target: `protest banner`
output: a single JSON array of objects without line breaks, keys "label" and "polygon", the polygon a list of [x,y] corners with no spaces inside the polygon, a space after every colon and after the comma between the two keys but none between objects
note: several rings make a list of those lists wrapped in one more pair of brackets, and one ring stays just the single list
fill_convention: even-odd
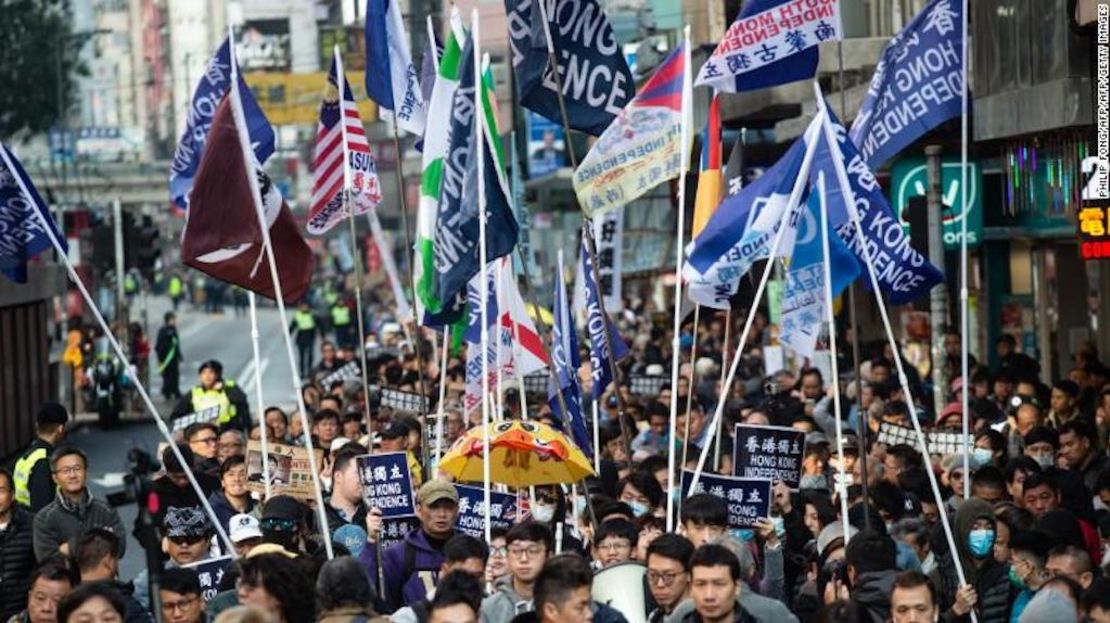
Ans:
[{"label": "protest banner", "polygon": [[[459,511],[456,523],[456,529],[477,538],[484,538],[487,515],[484,503],[484,491],[483,487],[465,485],[455,485],[459,495]],[[491,490],[490,504],[488,516],[491,527],[507,529],[520,520],[516,495]]]},{"label": "protest banner", "polygon": [[183,565],[183,568],[190,569],[197,573],[200,584],[202,600],[206,603],[218,593],[220,583],[232,559],[231,555],[217,558],[209,559]]},{"label": "protest banner", "polygon": [[695,491],[691,492],[689,487],[695,472],[683,469],[682,482],[682,490],[684,499],[692,494],[708,493],[726,501],[729,511],[728,528],[753,528],[757,519],[769,517],[772,485],[771,479],[751,479],[723,476],[712,474],[704,474],[700,477]]},{"label": "protest banner", "polygon": [[363,499],[367,508],[380,508],[384,517],[406,517],[415,515],[415,498],[413,494],[411,477],[408,465],[406,452],[391,452],[357,457],[358,467]]},{"label": "protest banner", "polygon": [[[959,431],[926,431],[925,435],[929,455],[963,454],[965,436]],[[904,444],[909,445],[919,452],[921,451],[915,432],[912,428],[900,426],[889,422],[881,422],[877,442],[889,446]],[[966,437],[969,445],[974,446],[974,436],[970,434]]]},{"label": "protest banner", "polygon": [[669,378],[663,375],[631,375],[629,378],[629,390],[632,395],[643,396],[658,396],[664,384],[668,382]]},{"label": "protest banner", "polygon": [[382,527],[378,540],[378,545],[382,552],[403,541],[406,535],[411,531],[420,528],[421,524],[419,518],[415,517],[394,517],[387,519],[383,519]]},{"label": "protest banner", "polygon": [[184,430],[193,424],[200,423],[214,422],[218,417],[220,409],[219,405],[215,405],[196,412],[190,413],[172,420],[171,425],[171,432],[176,433]]},{"label": "protest banner", "polygon": [[389,388],[381,388],[380,392],[381,396],[381,406],[392,408],[396,410],[408,411],[422,415],[428,412],[428,403],[427,399],[419,394],[407,392]]},{"label": "protest banner", "polygon": [[[310,466],[308,453],[303,447],[269,443],[267,447],[269,451],[270,484],[272,495],[286,495],[305,500],[315,500],[314,475]],[[248,490],[255,493],[265,493],[262,460],[262,448],[259,440],[249,440],[247,448],[247,462]],[[316,464],[323,464],[323,450],[314,449]]]},{"label": "protest banner", "polygon": [[357,361],[351,361],[324,377],[319,382],[319,386],[326,390],[330,389],[333,383],[340,381],[345,381],[360,378],[361,372]]},{"label": "protest banner", "polygon": [[805,446],[805,432],[788,427],[737,424],[735,430],[735,440],[734,475],[741,478],[780,480],[793,490],[799,489]]}]

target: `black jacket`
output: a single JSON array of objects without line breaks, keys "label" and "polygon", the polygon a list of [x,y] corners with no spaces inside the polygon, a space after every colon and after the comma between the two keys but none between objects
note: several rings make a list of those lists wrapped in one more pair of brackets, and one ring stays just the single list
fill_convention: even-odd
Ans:
[{"label": "black jacket", "polygon": [[[732,623],[756,623],[756,619],[745,610],[737,604],[732,621]],[[702,623],[703,619],[695,609],[681,619],[681,623]]]},{"label": "black jacket", "polygon": [[890,619],[890,597],[896,572],[895,570],[886,570],[884,571],[868,572],[860,574],[855,580],[851,589],[851,601],[856,604],[867,613],[871,621],[875,623],[884,623]]},{"label": "black jacket", "polygon": [[13,510],[12,518],[7,528],[0,532],[0,621],[6,621],[14,615],[22,611],[26,605],[30,577],[35,564],[35,557],[33,547],[33,514],[17,506]]},{"label": "black jacket", "polygon": [[157,356],[159,366],[175,364],[179,363],[183,358],[180,347],[179,337],[175,327],[169,326],[163,326],[158,333],[155,346],[155,352]]},{"label": "black jacket", "polygon": [[955,515],[952,526],[958,552],[954,553],[947,549],[938,558],[938,565],[934,572],[936,576],[941,609],[944,614],[943,619],[950,622],[971,620],[967,617],[959,617],[950,612],[959,584],[955,564],[962,558],[968,582],[974,586],[978,597],[976,608],[979,623],[1008,623],[1010,616],[1010,606],[1012,602],[1012,590],[1008,575],[1009,569],[1008,565],[997,563],[991,555],[986,556],[980,566],[976,566],[976,558],[971,555],[967,545],[969,533],[976,521],[983,518],[995,523],[995,517],[989,504],[977,498],[972,497],[962,503]]},{"label": "black jacket", "polygon": [[31,500],[28,510],[34,514],[55,500],[57,488],[52,476],[49,458],[55,447],[37,436],[19,456],[20,460],[40,448],[46,449],[46,458],[37,462],[31,472],[28,484]]}]

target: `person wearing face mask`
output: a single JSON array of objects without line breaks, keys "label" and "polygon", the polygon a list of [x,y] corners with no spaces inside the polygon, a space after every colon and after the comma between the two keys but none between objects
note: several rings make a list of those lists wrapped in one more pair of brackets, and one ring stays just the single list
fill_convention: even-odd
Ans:
[{"label": "person wearing face mask", "polygon": [[1006,440],[1004,434],[988,427],[975,433],[975,445],[972,449],[972,456],[978,461],[981,466],[992,465],[1001,468],[1005,465],[1008,457]]},{"label": "person wearing face mask", "polygon": [[652,474],[642,471],[634,471],[620,481],[617,488],[619,501],[623,502],[629,505],[636,519],[652,513],[659,507],[664,498],[663,492],[658,482]]},{"label": "person wearing face mask", "polygon": [[[573,535],[570,524],[567,520],[567,500],[559,485],[547,485],[534,487],[535,495],[531,502],[530,509],[532,520],[547,527],[553,534],[557,542],[560,538],[556,529],[561,526],[561,551],[567,551],[582,552],[582,541]],[[579,497],[584,502],[586,498]]]},{"label": "person wearing face mask", "polygon": [[[974,607],[979,623],[1005,623],[1010,620],[1011,587],[1009,582],[1007,565],[997,562],[993,554],[997,520],[989,504],[973,496],[961,504],[952,523],[958,559],[954,558],[949,550],[941,554],[936,568],[931,575],[940,597],[939,601],[945,622],[968,620],[968,614]],[[968,584],[961,586],[954,564],[961,564]]]},{"label": "person wearing face mask", "polygon": [[1044,426],[1035,426],[1023,437],[1024,445],[1024,455],[1034,459],[1043,470],[1054,468],[1057,449],[1059,444],[1056,432]]},{"label": "person wearing face mask", "polygon": [[1022,613],[1034,596],[1049,579],[1045,566],[1052,539],[1048,534],[1033,530],[1019,531],[1012,535],[1010,544],[1011,552],[1009,579],[1011,583],[1018,592],[1013,600],[1010,619],[1011,623],[1017,623]]}]

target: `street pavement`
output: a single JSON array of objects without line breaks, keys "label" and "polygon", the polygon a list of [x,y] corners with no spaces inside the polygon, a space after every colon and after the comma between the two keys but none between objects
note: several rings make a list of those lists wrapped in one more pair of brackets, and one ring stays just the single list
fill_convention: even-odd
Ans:
[{"label": "street pavement", "polygon": [[[296,398],[277,309],[269,304],[258,308],[260,364],[256,367],[253,360],[249,314],[236,316],[232,305],[225,306],[223,314],[209,314],[184,302],[178,310],[178,328],[184,360],[181,366],[180,390],[184,395],[196,384],[198,365],[209,359],[218,359],[223,365],[225,379],[234,379],[248,396],[253,417],[257,418],[259,413],[255,383],[261,380],[265,405],[280,405],[288,411],[295,405]],[[109,494],[123,491],[129,450],[136,447],[153,454],[163,439],[152,420],[145,418],[141,421],[128,421],[109,431],[101,430],[94,419],[82,422],[70,434],[69,441],[86,451],[89,457],[89,485],[93,495],[103,498]],[[120,578],[131,579],[145,566],[144,554],[133,536],[128,534],[127,553],[121,563]],[[153,297],[148,301],[149,335],[152,348],[164,313],[172,308],[167,297]],[[152,354],[151,365],[152,377],[148,391],[162,416],[167,416],[174,406],[161,398],[161,378],[156,374],[157,365]],[[129,504],[118,509],[126,527],[131,530],[136,514],[136,506]]]}]

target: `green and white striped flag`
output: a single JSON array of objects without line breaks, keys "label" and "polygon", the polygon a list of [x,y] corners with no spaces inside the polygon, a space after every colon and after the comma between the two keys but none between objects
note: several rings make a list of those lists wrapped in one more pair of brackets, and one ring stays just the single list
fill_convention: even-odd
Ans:
[{"label": "green and white striped flag", "polygon": [[427,124],[425,128],[420,199],[417,218],[416,257],[414,264],[416,287],[416,318],[422,325],[429,325],[428,315],[442,310],[443,303],[436,299],[433,281],[434,273],[434,235],[442,185],[443,160],[448,152],[450,144],[450,123],[452,104],[457,87],[460,62],[473,62],[461,58],[462,46],[466,36],[457,7],[452,7],[450,22],[450,31],[447,36],[428,108],[428,120],[437,120]]}]

